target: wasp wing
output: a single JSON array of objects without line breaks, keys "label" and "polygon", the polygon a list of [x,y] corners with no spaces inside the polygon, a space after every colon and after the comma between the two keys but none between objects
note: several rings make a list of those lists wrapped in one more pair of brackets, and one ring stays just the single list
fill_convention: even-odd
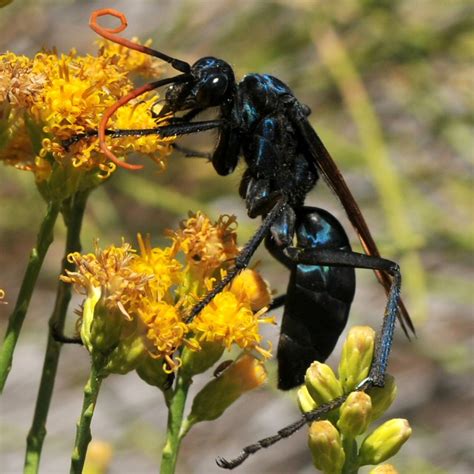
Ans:
[{"label": "wasp wing", "polygon": [[[379,251],[358,205],[346,183],[340,171],[320,138],[309,122],[300,106],[294,115],[294,123],[301,136],[301,138],[306,145],[308,153],[326,182],[340,200],[349,219],[357,234],[365,253],[369,255],[380,257]],[[402,300],[400,300],[398,318],[405,334],[409,337],[409,333],[408,329],[415,335],[415,330],[412,321],[406,308]],[[378,280],[383,286],[388,295],[391,284],[391,278],[388,273],[381,271],[374,271]]]}]

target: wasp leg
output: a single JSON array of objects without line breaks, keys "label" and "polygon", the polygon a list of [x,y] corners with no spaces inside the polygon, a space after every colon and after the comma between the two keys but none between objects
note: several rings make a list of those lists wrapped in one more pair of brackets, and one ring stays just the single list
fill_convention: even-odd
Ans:
[{"label": "wasp leg", "polygon": [[80,337],[70,337],[65,335],[55,323],[50,326],[51,336],[56,342],[64,344],[72,344],[83,345],[83,343]]},{"label": "wasp leg", "polygon": [[401,275],[399,266],[394,262],[380,257],[370,256],[354,252],[329,249],[314,249],[304,250],[293,247],[285,249],[285,254],[296,264],[340,266],[346,266],[356,268],[361,268],[384,271],[391,275],[392,279],[384,314],[382,327],[376,343],[374,357],[368,378],[373,386],[383,386],[390,351],[392,343],[400,296],[401,280]]},{"label": "wasp leg", "polygon": [[[398,264],[386,259],[353,252],[328,249],[312,249],[306,250],[293,247],[288,247],[284,252],[294,264],[347,266],[351,267],[385,271],[393,277],[390,288],[381,331],[377,340],[372,364],[369,376],[356,387],[356,391],[363,391],[373,386],[383,386],[397,315],[401,283],[401,276]],[[219,458],[215,461],[221,468],[232,469],[243,463],[252,454],[263,448],[266,448],[291,435],[308,423],[319,419],[332,410],[340,406],[346,399],[349,393],[330,402],[310,412],[303,414],[299,420],[285,427],[272,436],[260,440],[255,443],[244,448],[239,456],[230,460]]]},{"label": "wasp leg", "polygon": [[188,323],[194,319],[212,300],[218,294],[223,291],[226,286],[244,269],[247,267],[252,257],[256,250],[268,233],[275,220],[280,214],[286,205],[287,202],[285,197],[279,197],[276,203],[270,211],[265,217],[254,235],[243,248],[235,260],[235,266],[229,270],[226,277],[220,282],[200,301],[193,307],[186,321]]},{"label": "wasp leg", "polygon": [[172,146],[175,150],[181,153],[187,158],[203,158],[209,160],[211,160],[212,156],[212,153],[207,152],[203,152],[184,147],[173,142]]},{"label": "wasp leg", "polygon": [[[221,120],[211,120],[198,122],[174,124],[148,129],[119,129],[115,130],[107,129],[104,134],[113,138],[117,138],[127,136],[140,136],[157,135],[163,137],[178,136],[196,133],[221,127],[223,123]],[[72,145],[83,139],[98,136],[98,130],[92,130],[81,134],[77,134],[61,143],[67,149]]]}]

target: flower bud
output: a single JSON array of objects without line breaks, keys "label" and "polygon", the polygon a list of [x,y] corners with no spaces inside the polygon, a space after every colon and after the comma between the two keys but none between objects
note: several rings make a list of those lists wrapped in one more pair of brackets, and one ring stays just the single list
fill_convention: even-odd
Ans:
[{"label": "flower bud", "polygon": [[310,395],[306,386],[304,384],[297,392],[297,399],[300,410],[304,413],[310,412],[317,408],[317,404]]},{"label": "flower bud", "polygon": [[316,361],[312,363],[310,367],[307,369],[305,377],[305,385],[310,395],[318,406],[322,405],[344,394],[340,383],[337,379],[332,369],[327,365]]},{"label": "flower bud", "polygon": [[107,363],[104,368],[106,373],[125,374],[135,369],[140,364],[141,360],[145,357],[146,349],[142,338],[136,334],[133,334],[126,338],[122,338],[117,346],[108,354]]},{"label": "flower bud", "polygon": [[164,371],[164,360],[161,358],[157,359],[149,356],[143,359],[137,367],[136,371],[140,378],[150,385],[157,387],[161,390],[168,388],[173,379],[174,376]]},{"label": "flower bud", "polygon": [[88,351],[93,355],[97,353],[101,355],[106,355],[118,344],[122,329],[123,315],[118,311],[109,311],[101,301],[102,290],[98,287],[91,287],[83,306],[82,319],[80,330],[80,335],[83,342]]},{"label": "flower bud", "polygon": [[350,330],[343,346],[338,373],[344,392],[347,393],[355,389],[358,383],[368,376],[372,361],[376,334],[374,330],[367,326],[355,326]]},{"label": "flower bud", "polygon": [[372,465],[381,463],[393,456],[397,453],[403,444],[407,441],[411,434],[412,430],[407,420],[403,419],[392,419],[379,426],[375,431],[365,438],[360,448],[358,459],[359,465]]},{"label": "flower bud", "polygon": [[342,470],[345,460],[345,455],[340,435],[338,431],[331,422],[326,420],[318,421],[312,423],[309,429],[308,445],[312,455],[314,466],[326,474],[339,474]]},{"label": "flower bud", "polygon": [[379,387],[372,387],[367,390],[367,392],[371,399],[372,403],[372,410],[371,421],[374,421],[382,416],[385,412],[391,405],[396,397],[397,389],[394,377],[386,373],[385,379],[385,383],[383,388]]},{"label": "flower bud", "polygon": [[224,351],[224,347],[221,343],[215,342],[202,341],[198,344],[202,347],[198,350],[193,350],[187,347],[184,348],[181,358],[182,359],[181,374],[184,377],[189,379],[198,374],[204,372],[216,363],[221,357]]},{"label": "flower bud", "polygon": [[393,465],[389,464],[384,464],[378,466],[371,470],[369,474],[398,474],[397,470]]},{"label": "flower bud", "polygon": [[257,311],[264,307],[269,305],[271,301],[271,297],[268,285],[259,273],[251,269],[245,269],[234,279],[231,285],[230,291],[238,296],[242,300],[247,301],[253,311]]},{"label": "flower bud", "polygon": [[266,379],[266,372],[262,362],[247,354],[245,354],[221,374],[221,376],[211,381],[198,393],[194,399],[191,411],[188,420],[189,425],[202,421],[209,421],[217,418],[234,402],[244,393],[253,389],[261,385]]},{"label": "flower bud", "polygon": [[347,437],[353,438],[365,432],[367,429],[371,419],[372,404],[369,395],[363,392],[351,392],[341,407],[339,418],[337,425],[340,431]]}]

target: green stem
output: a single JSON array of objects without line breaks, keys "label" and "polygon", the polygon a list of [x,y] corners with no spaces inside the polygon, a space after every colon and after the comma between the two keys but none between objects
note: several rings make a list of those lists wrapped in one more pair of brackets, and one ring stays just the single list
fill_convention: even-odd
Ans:
[{"label": "green stem", "polygon": [[162,474],[174,474],[181,441],[183,437],[180,434],[182,426],[184,410],[188,391],[191,383],[191,379],[178,376],[176,384],[176,388],[170,401],[169,406],[167,430],[167,440],[162,452],[162,458],[160,472]]},{"label": "green stem", "polygon": [[345,462],[343,467],[342,474],[357,474],[358,470],[357,455],[357,443],[355,439],[351,437],[343,436],[343,446],[345,454]]},{"label": "green stem", "polygon": [[[62,335],[68,306],[71,298],[71,285],[58,281],[55,305],[49,321],[49,331],[40,384],[37,397],[33,421],[27,439],[27,444],[24,467],[24,473],[31,474],[38,472],[41,453],[43,444],[46,434],[46,423],[55,381],[60,353],[62,345],[53,338],[53,329]],[[62,261],[60,274],[64,274],[65,270],[74,270],[74,265],[67,260],[67,254],[81,250],[80,237],[81,228],[87,199],[87,193],[78,193],[64,203],[63,212],[67,228],[67,233],[64,257]]]},{"label": "green stem", "polygon": [[88,446],[92,438],[90,427],[100,388],[103,378],[96,364],[92,363],[89,379],[84,389],[84,399],[80,418],[77,424],[76,438],[71,461],[70,474],[82,474]]},{"label": "green stem", "polygon": [[32,249],[15,307],[9,319],[8,325],[3,344],[0,350],[0,393],[2,392],[12,365],[13,355],[32,295],[41,268],[48,249],[54,238],[54,227],[59,211],[59,203],[55,202],[49,202],[46,214],[40,227],[37,239],[36,246]]}]

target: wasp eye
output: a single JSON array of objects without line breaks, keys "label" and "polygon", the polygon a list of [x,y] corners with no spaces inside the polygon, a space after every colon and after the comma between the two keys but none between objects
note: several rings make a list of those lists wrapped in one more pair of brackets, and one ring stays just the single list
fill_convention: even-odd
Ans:
[{"label": "wasp eye", "polygon": [[223,75],[211,75],[199,81],[199,87],[196,96],[197,101],[204,106],[212,106],[219,105],[228,88],[228,79]]}]

